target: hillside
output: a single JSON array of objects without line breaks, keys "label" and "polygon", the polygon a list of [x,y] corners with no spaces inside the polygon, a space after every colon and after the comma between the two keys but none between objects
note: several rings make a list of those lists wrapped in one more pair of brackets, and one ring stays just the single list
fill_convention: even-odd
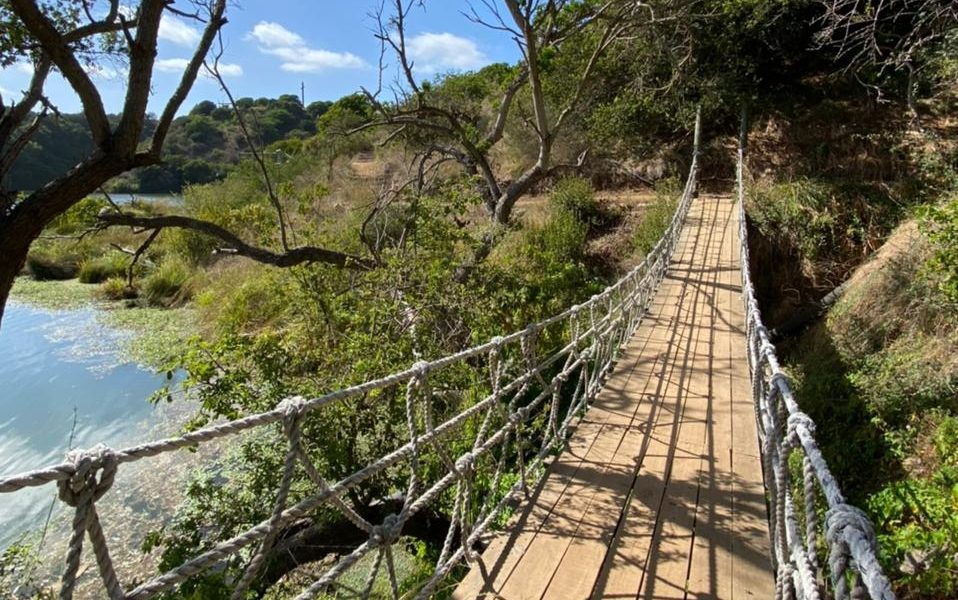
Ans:
[{"label": "hillside", "polygon": [[[234,111],[230,106],[203,100],[188,112],[173,121],[166,147],[164,164],[137,170],[116,179],[107,187],[118,192],[164,193],[178,192],[186,185],[207,183],[223,178],[230,169],[247,156],[248,146]],[[10,188],[20,190],[34,190],[67,170],[88,155],[93,145],[83,114],[63,114],[44,120],[26,148],[15,163],[4,184]],[[319,100],[304,107],[296,95],[284,95],[277,98],[238,98],[236,104],[257,144],[265,146],[281,140],[305,138],[316,134],[316,122],[333,103]],[[155,118],[149,117],[144,132],[144,139],[151,135],[156,123]],[[110,120],[119,120],[115,114]]]}]

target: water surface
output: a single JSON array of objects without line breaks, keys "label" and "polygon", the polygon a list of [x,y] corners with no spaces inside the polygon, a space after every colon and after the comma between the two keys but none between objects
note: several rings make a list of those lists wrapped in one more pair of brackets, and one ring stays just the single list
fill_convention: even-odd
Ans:
[{"label": "water surface", "polygon": [[[161,377],[125,360],[121,354],[122,343],[131,334],[101,324],[95,308],[51,311],[12,301],[6,307],[0,332],[0,477],[61,462],[70,447],[86,448],[102,442],[115,448],[142,440],[154,409],[146,399],[164,383]],[[55,492],[55,485],[0,495],[0,549],[27,530],[42,527]]]}]

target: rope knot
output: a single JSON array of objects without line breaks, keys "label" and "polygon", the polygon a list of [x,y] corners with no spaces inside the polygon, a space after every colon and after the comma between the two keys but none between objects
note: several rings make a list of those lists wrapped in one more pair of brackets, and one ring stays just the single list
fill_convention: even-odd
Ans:
[{"label": "rope knot", "polygon": [[81,505],[97,501],[109,490],[113,483],[118,465],[118,460],[114,451],[101,443],[87,450],[73,450],[68,453],[66,459],[74,465],[74,473],[69,479],[58,482],[59,498],[68,505],[75,508]]},{"label": "rope knot", "polygon": [[779,389],[788,387],[788,378],[784,373],[780,372],[774,372],[769,379],[769,386],[772,388],[779,388]]},{"label": "rope knot", "polygon": [[393,544],[399,536],[401,532],[403,523],[397,514],[388,514],[380,525],[373,526],[370,535],[370,544],[375,547]]},{"label": "rope knot", "polygon": [[455,472],[462,477],[468,477],[473,473],[475,464],[475,456],[470,452],[465,452],[455,463]]},{"label": "rope knot", "polygon": [[860,508],[844,503],[840,503],[829,509],[826,513],[826,539],[830,547],[838,545],[847,545],[853,542],[846,537],[849,529],[859,532],[873,549],[877,549],[877,538],[872,524],[868,517]]},{"label": "rope knot", "polygon": [[490,341],[494,349],[498,351],[502,348],[504,338],[501,336],[494,336]]},{"label": "rope knot", "polygon": [[799,427],[803,428],[808,434],[814,434],[816,426],[812,418],[804,412],[799,411],[789,414],[787,421],[787,439],[792,443],[796,445],[800,444],[799,433]]},{"label": "rope knot", "polygon": [[302,415],[306,408],[307,400],[301,396],[293,396],[284,399],[279,403],[278,408],[281,408],[284,412],[287,419],[291,419]]},{"label": "rope knot", "polygon": [[411,369],[417,378],[422,379],[426,374],[428,370],[429,362],[420,360],[416,362],[412,365]]}]

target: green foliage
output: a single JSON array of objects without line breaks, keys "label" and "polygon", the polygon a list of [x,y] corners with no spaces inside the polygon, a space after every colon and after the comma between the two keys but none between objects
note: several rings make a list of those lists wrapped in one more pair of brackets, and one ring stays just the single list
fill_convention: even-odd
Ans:
[{"label": "green foliage", "polygon": [[192,274],[190,267],[182,260],[176,257],[170,257],[165,259],[143,279],[142,284],[143,295],[150,304],[168,306],[177,304],[189,299],[191,292],[187,284]]},{"label": "green foliage", "polygon": [[30,252],[27,257],[26,264],[30,274],[37,281],[54,280],[63,280],[75,278],[79,271],[79,266],[82,259],[78,254],[59,251],[55,249],[37,249]]},{"label": "green foliage", "polygon": [[136,290],[128,286],[126,278],[117,276],[110,278],[103,282],[98,291],[105,298],[109,300],[118,300],[135,298],[137,294]]},{"label": "green foliage", "polygon": [[[810,330],[786,355],[785,366],[794,383],[794,388],[803,410],[811,416],[817,425],[817,439],[832,472],[852,502],[858,503],[899,472],[897,461],[889,453],[888,441],[873,419],[868,405],[850,379],[849,374],[853,369],[836,349],[832,333],[823,325]],[[855,447],[855,453],[848,453],[848,447]]]},{"label": "green foliage", "polygon": [[958,590],[958,572],[955,568],[955,555],[958,550],[958,468],[944,465],[927,478],[909,479],[891,484],[868,500],[867,507],[878,529],[883,561],[887,573],[896,575],[900,585],[921,597],[938,598],[954,597]]},{"label": "green foliage", "polygon": [[923,212],[922,219],[922,228],[934,247],[933,254],[925,267],[925,274],[936,282],[940,291],[953,303],[958,304],[958,199],[954,199],[942,205],[930,207]]},{"label": "green foliage", "polygon": [[317,118],[316,127],[320,133],[330,133],[334,132],[341,133],[367,122],[373,117],[373,108],[366,96],[360,93],[356,93],[339,99],[330,106]]},{"label": "green foliage", "polygon": [[550,199],[550,204],[554,210],[571,214],[579,222],[588,225],[597,225],[601,219],[601,208],[595,198],[593,189],[588,180],[577,177],[569,177],[561,180],[554,186]]},{"label": "green foliage", "polygon": [[958,417],[950,416],[946,416],[940,422],[936,430],[934,437],[934,444],[937,456],[941,463],[950,467],[958,467]]},{"label": "green foliage", "polygon": [[633,246],[636,252],[642,255],[646,255],[653,249],[669,226],[677,208],[679,196],[679,185],[677,180],[666,180],[657,185],[654,201],[645,208],[633,233]]},{"label": "green foliage", "polygon": [[89,228],[95,224],[98,213],[109,205],[105,199],[97,197],[88,197],[75,204],[66,211],[55,218],[50,227],[56,234],[63,235],[73,234]]},{"label": "green foliage", "polygon": [[105,281],[110,278],[119,277],[125,274],[130,261],[130,257],[118,251],[112,251],[95,258],[85,259],[79,266],[78,277],[81,283],[100,283]]},{"label": "green foliage", "polygon": [[900,427],[912,416],[934,408],[958,411],[958,375],[948,365],[952,358],[937,351],[939,344],[935,339],[921,334],[902,338],[861,359],[856,370],[849,374],[849,381],[856,387],[872,414],[893,427]]},{"label": "green foliage", "polygon": [[41,583],[38,570],[42,565],[41,559],[37,552],[37,545],[35,540],[27,536],[22,536],[0,552],[0,596],[7,598],[29,598],[33,600],[48,600],[55,597],[53,591]]}]

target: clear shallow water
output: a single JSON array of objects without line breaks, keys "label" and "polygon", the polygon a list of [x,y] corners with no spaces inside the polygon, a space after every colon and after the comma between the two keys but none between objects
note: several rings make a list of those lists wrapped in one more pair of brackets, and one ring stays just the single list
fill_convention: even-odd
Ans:
[{"label": "clear shallow water", "polygon": [[[142,439],[145,427],[155,409],[146,399],[163,384],[163,378],[126,361],[120,354],[122,343],[130,333],[107,327],[98,321],[95,308],[52,312],[12,301],[6,308],[0,332],[0,477],[61,462],[72,438],[72,447],[89,447],[101,442],[116,448]],[[0,548],[4,547],[25,531],[41,527],[55,493],[55,485],[0,495]]]}]

